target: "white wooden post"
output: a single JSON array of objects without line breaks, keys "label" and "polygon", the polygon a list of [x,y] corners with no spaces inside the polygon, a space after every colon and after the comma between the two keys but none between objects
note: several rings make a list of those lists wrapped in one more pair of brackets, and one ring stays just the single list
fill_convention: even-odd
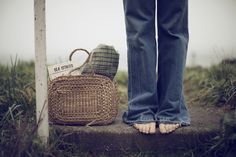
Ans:
[{"label": "white wooden post", "polygon": [[36,97],[36,110],[37,122],[39,122],[38,131],[38,135],[42,140],[43,143],[46,144],[48,140],[49,134],[48,113],[48,106],[47,99],[48,95],[47,88],[48,90],[47,79],[47,69],[46,65],[47,61],[46,56],[46,31],[45,10],[45,0],[34,0],[34,4],[35,22],[34,20],[35,28],[35,65]]}]

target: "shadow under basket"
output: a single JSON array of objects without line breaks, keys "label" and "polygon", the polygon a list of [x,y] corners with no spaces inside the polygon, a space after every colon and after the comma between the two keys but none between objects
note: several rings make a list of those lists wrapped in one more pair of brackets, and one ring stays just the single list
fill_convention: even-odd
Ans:
[{"label": "shadow under basket", "polygon": [[51,122],[56,124],[71,125],[106,125],[112,123],[115,119],[117,115],[118,111],[118,102],[117,87],[115,82],[105,76],[94,74],[83,74],[85,75],[69,76],[61,76],[53,80],[49,84],[49,93],[48,97],[49,113],[49,118]]}]

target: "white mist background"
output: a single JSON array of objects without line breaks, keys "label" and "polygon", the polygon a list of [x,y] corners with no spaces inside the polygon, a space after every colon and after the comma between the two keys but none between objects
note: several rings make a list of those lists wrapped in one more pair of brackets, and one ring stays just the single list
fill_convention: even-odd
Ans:
[{"label": "white mist background", "polygon": [[[46,0],[46,12],[47,52],[48,64],[52,64],[69,60],[68,56],[71,51],[76,48],[84,48],[90,51],[101,43],[112,45],[117,49],[120,54],[120,59],[119,70],[127,70],[127,53],[125,28],[123,8],[122,0]],[[236,57],[236,0],[189,0],[189,23],[190,39],[187,57],[187,66],[198,65],[207,66],[219,62],[222,58],[229,57]],[[0,0],[0,63],[5,64],[10,62],[10,57],[15,58],[16,54],[20,60],[34,60],[34,23],[33,0]],[[85,58],[81,56],[76,56],[76,59],[81,61]]]}]

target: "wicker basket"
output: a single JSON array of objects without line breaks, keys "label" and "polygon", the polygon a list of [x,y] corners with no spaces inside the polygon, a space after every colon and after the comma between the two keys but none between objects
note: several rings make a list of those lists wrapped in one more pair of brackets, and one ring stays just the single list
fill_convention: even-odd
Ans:
[{"label": "wicker basket", "polygon": [[115,120],[117,113],[118,98],[117,93],[117,88],[115,83],[110,79],[108,77],[92,73],[88,74],[73,76],[62,76],[55,79],[50,82],[49,87],[49,94],[48,98],[49,108],[49,118],[51,122],[59,124],[67,124],[90,125],[106,125],[111,123]]}]

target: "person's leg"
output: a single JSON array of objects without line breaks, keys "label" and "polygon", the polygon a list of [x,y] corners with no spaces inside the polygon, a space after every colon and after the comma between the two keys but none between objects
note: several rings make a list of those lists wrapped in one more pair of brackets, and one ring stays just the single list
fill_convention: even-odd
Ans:
[{"label": "person's leg", "polygon": [[190,120],[183,94],[183,79],[188,43],[189,36],[188,31],[188,0],[158,0],[157,3],[158,34],[158,54],[159,52],[158,61],[158,81],[157,85],[158,101],[159,107],[158,112],[156,116],[159,123],[160,133],[166,133],[174,131],[177,128],[182,125],[190,125]]},{"label": "person's leg", "polygon": [[123,0],[124,8],[127,39],[128,57],[128,110],[123,115],[123,121],[128,124],[132,125],[137,128],[141,132],[148,133],[155,132],[156,121],[155,118],[155,114],[157,110],[156,81],[156,51],[155,28],[155,0]]}]

